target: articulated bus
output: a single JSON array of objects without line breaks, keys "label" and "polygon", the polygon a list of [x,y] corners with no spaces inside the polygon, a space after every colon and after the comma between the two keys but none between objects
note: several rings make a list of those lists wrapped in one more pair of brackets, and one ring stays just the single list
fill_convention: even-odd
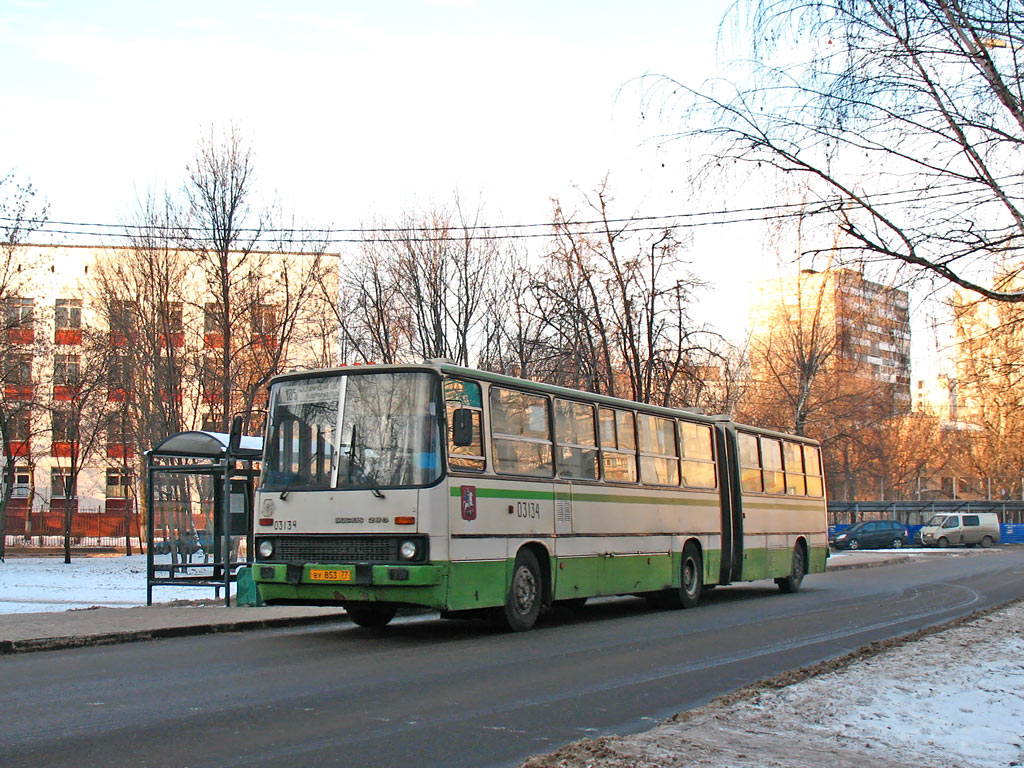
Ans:
[{"label": "articulated bus", "polygon": [[824,571],[828,554],[825,493],[820,448],[814,441],[733,423],[728,419],[623,400],[432,361],[422,365],[368,365],[283,374],[271,382],[264,461],[256,502],[256,555],[252,572],[266,604],[342,605],[357,625],[387,625],[400,606],[427,606],[447,618],[488,616],[512,632],[531,629],[544,605],[578,606],[596,595],[641,595],[658,607],[695,607],[705,589],[738,581],[773,579],[784,593],[798,590],[805,574]]}]

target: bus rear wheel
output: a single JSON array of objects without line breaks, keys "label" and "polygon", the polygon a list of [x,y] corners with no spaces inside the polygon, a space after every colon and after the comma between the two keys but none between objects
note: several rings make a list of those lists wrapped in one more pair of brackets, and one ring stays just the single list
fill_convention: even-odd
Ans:
[{"label": "bus rear wheel", "polygon": [[806,571],[806,565],[804,553],[802,546],[798,543],[794,547],[791,564],[791,573],[786,577],[775,579],[775,582],[783,593],[794,593],[799,590]]},{"label": "bus rear wheel", "polygon": [[529,549],[523,549],[517,555],[513,568],[512,577],[504,606],[497,611],[497,622],[500,628],[515,632],[527,631],[533,627],[540,613],[543,593],[543,579],[537,558]]},{"label": "bus rear wheel", "polygon": [[346,612],[351,620],[358,626],[372,628],[379,628],[387,625],[395,617],[397,610],[397,606],[385,603],[350,603],[345,606]]}]

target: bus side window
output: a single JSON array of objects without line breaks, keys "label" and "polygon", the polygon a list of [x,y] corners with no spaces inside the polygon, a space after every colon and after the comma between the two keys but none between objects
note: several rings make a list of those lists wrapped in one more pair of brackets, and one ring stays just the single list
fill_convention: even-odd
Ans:
[{"label": "bus side window", "polygon": [[741,489],[746,492],[763,492],[763,485],[757,437],[746,433],[738,433],[739,461],[741,469]]},{"label": "bus side window", "polygon": [[806,485],[803,464],[801,446],[786,440],[783,445],[786,491],[787,495],[806,495]]},{"label": "bus side window", "polygon": [[490,391],[490,408],[491,438],[496,471],[502,473],[549,477],[553,476],[553,444],[550,427],[550,402],[546,396],[491,386]]},{"label": "bus side window", "polygon": [[675,422],[670,419],[644,414],[638,414],[638,427],[641,461],[641,478],[644,483],[660,485],[679,485],[679,476],[678,444],[675,432]]},{"label": "bus side window", "polygon": [[711,426],[686,422],[679,422],[682,463],[682,472],[683,484],[688,487],[712,489],[716,487],[716,479]]},{"label": "bus side window", "polygon": [[777,439],[761,437],[761,447],[765,492],[772,494],[785,494],[785,483],[783,470],[781,441]]},{"label": "bus side window", "polygon": [[819,498],[823,496],[824,490],[821,464],[820,451],[816,446],[803,445],[804,461],[806,472],[807,492],[808,496],[817,497]]},{"label": "bus side window", "polygon": [[602,471],[605,481],[635,483],[637,479],[636,446],[636,434],[634,413],[601,407],[599,411],[599,417]]},{"label": "bus side window", "polygon": [[598,479],[598,456],[596,426],[593,406],[587,404],[555,398],[555,430],[558,447],[558,473],[560,477],[594,480]]},{"label": "bus side window", "polygon": [[[454,470],[483,471],[485,467],[485,459],[483,451],[482,428],[482,398],[479,383],[452,379],[445,379],[444,389],[448,428],[448,459],[449,467]],[[457,411],[463,414],[464,419],[467,413],[471,421],[472,433],[468,445],[456,445],[454,438],[454,416]]]}]

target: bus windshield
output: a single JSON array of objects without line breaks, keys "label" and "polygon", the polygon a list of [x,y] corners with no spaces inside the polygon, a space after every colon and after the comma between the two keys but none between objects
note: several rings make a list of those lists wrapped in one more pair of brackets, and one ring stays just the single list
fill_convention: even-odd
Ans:
[{"label": "bus windshield", "polygon": [[436,377],[424,371],[333,375],[277,382],[271,388],[268,433],[261,484],[264,489],[284,492],[320,489],[371,489],[430,485],[439,479],[441,470]]}]

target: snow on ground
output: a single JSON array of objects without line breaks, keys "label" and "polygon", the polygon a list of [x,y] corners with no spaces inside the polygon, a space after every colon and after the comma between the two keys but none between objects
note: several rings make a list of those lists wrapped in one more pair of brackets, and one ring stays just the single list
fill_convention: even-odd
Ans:
[{"label": "snow on ground", "polygon": [[931,629],[864,649],[838,660],[749,687],[671,719],[647,732],[631,736],[585,740],[524,762],[524,768],[791,768],[822,764],[835,768],[1001,768],[1024,765],[1024,605],[1022,601],[939,630]]},{"label": "snow on ground", "polygon": [[[94,606],[117,607],[141,606],[146,604],[146,555],[130,556],[73,556],[71,564],[65,564],[62,557],[9,557],[0,564],[0,613],[19,613],[57,611],[87,608]],[[153,603],[165,603],[180,600],[216,600],[213,587],[175,586],[153,587]],[[170,555],[155,556],[155,563],[170,564]],[[200,555],[196,563],[203,562]]]}]

